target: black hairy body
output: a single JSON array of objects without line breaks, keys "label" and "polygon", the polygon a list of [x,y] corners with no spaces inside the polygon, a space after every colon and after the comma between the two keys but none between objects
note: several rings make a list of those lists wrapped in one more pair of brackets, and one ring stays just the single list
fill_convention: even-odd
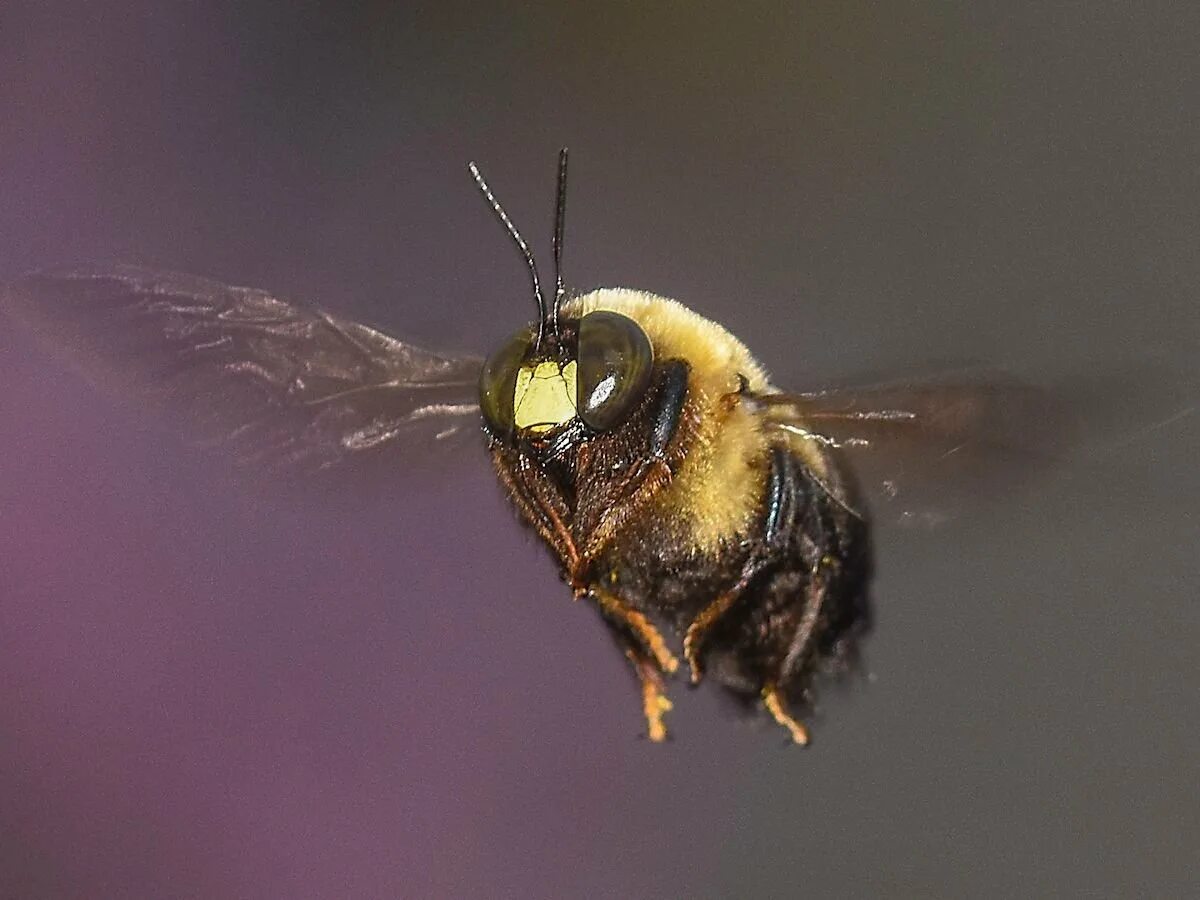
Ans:
[{"label": "black hairy body", "polygon": [[[665,678],[675,672],[674,660],[655,646],[660,626],[674,636],[665,643],[686,656],[694,684],[708,671],[725,687],[748,701],[773,694],[797,739],[808,739],[803,727],[786,715],[787,704],[810,706],[813,677],[818,671],[845,667],[868,623],[869,531],[864,520],[808,468],[813,453],[819,453],[826,472],[837,471],[830,448],[814,448],[805,459],[784,438],[763,443],[750,465],[760,470],[760,491],[742,500],[752,506],[749,529],[713,547],[698,547],[693,535],[657,503],[686,458],[703,412],[687,393],[690,366],[680,358],[657,362],[647,395],[621,427],[602,435],[569,428],[544,441],[515,442],[492,436],[493,462],[526,523],[535,529],[555,553],[576,596],[594,599],[610,630],[647,689],[662,695]],[[721,397],[721,404],[758,406],[756,398],[743,389]],[[651,738],[660,739],[666,731],[648,703]],[[704,634],[689,645],[699,622]]]},{"label": "black hairy body", "polygon": [[769,498],[763,497],[758,528],[716,556],[698,554],[681,542],[661,539],[659,530],[651,520],[632,530],[615,549],[618,592],[635,608],[658,618],[681,637],[713,598],[737,583],[749,565],[756,572],[726,615],[713,626],[704,644],[703,670],[745,699],[756,700],[764,685],[775,679],[791,703],[810,706],[812,677],[822,671],[842,671],[856,656],[858,639],[868,628],[869,528],[828,498],[819,484],[807,476],[801,460],[792,455],[785,487],[795,511],[784,526],[768,534]]}]

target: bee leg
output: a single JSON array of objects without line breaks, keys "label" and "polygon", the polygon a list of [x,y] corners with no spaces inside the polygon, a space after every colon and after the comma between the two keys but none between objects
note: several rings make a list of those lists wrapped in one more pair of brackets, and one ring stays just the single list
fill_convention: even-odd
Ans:
[{"label": "bee leg", "polygon": [[653,742],[662,742],[668,735],[662,718],[673,707],[666,695],[663,674],[671,674],[677,670],[678,662],[667,646],[659,631],[642,613],[631,607],[617,595],[596,585],[578,592],[579,596],[586,595],[595,601],[616,640],[633,667],[639,681],[648,737]]},{"label": "bee leg", "polygon": [[791,716],[787,710],[782,694],[773,682],[768,682],[763,688],[761,694],[764,707],[777,723],[787,729],[794,743],[805,747],[809,742],[809,736],[807,730],[803,724]]},{"label": "bee leg", "polygon": [[800,510],[797,497],[800,490],[796,465],[790,454],[778,448],[772,451],[771,468],[766,495],[762,537],[758,548],[745,563],[737,582],[702,609],[687,629],[684,641],[684,654],[690,666],[692,684],[698,683],[703,675],[700,656],[704,639],[715,623],[729,611],[744,593],[752,580],[765,569],[771,560],[786,550],[790,537],[795,529]]},{"label": "bee leg", "polygon": [[728,590],[723,592],[700,611],[687,628],[683,642],[683,653],[690,670],[690,680],[693,685],[699,684],[703,676],[703,670],[700,656],[705,638],[716,622],[728,612],[741,596],[750,582],[761,569],[761,565],[755,559],[746,564],[737,582]]},{"label": "bee leg", "polygon": [[606,618],[617,627],[625,629],[633,635],[642,646],[643,653],[647,652],[657,665],[658,669],[668,674],[674,673],[678,667],[678,661],[671,652],[661,634],[645,615],[629,606],[625,601],[605,589],[593,586],[585,592],[595,601]]},{"label": "bee leg", "polygon": [[640,682],[643,704],[643,712],[647,726],[647,735],[650,741],[660,743],[666,739],[667,731],[663,721],[664,715],[672,709],[672,704],[666,695],[662,676],[655,662],[633,648],[627,648],[626,655],[632,664]]},{"label": "bee leg", "polygon": [[807,664],[812,660],[814,651],[814,636],[825,609],[832,569],[836,566],[836,560],[825,554],[810,573],[799,618],[796,624],[784,655],[774,675],[767,680],[762,690],[763,705],[774,720],[788,730],[794,742],[806,746],[809,740],[806,727],[788,713],[784,699],[786,694],[776,686],[790,684],[802,675]]},{"label": "bee leg", "polygon": [[802,614],[789,643],[788,650],[781,664],[777,680],[782,683],[788,682],[799,673],[810,656],[812,649],[812,639],[822,612],[827,591],[827,586],[820,568],[813,574],[807,593]]}]

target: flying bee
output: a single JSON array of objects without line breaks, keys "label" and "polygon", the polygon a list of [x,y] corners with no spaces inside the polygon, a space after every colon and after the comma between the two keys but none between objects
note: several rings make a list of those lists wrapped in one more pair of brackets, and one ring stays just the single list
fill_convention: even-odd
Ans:
[{"label": "flying bee", "polygon": [[12,313],[86,369],[143,398],[163,403],[227,445],[242,462],[293,470],[340,470],[372,458],[402,466],[418,444],[445,447],[481,430],[496,473],[521,518],[549,547],[574,598],[593,604],[637,678],[648,737],[664,741],[668,682],[674,675],[696,684],[707,677],[762,708],[799,745],[810,740],[802,719],[815,675],[846,665],[869,618],[870,532],[864,506],[843,456],[903,445],[942,458],[969,445],[992,419],[999,394],[993,385],[939,384],[788,394],[776,389],[748,349],[726,329],[675,301],[637,290],[601,289],[579,295],[565,290],[561,271],[568,155],[559,156],[553,247],[555,279],[551,296],[543,289],[532,252],[472,163],[474,180],[525,259],[539,316],[487,358],[432,353],[355,322],[253,290],[187,276],[124,266],[35,273],[8,285],[4,300]]}]

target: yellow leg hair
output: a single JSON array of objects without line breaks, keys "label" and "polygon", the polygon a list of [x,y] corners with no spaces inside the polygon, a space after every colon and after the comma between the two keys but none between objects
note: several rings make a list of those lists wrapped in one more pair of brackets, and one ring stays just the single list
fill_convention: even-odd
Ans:
[{"label": "yellow leg hair", "polygon": [[729,591],[720,595],[701,611],[687,629],[683,643],[683,653],[689,665],[692,683],[697,684],[701,681],[702,673],[699,658],[699,652],[703,639],[713,624],[726,613],[739,596],[740,591]]},{"label": "yellow leg hair", "polygon": [[643,710],[647,725],[647,734],[650,741],[657,743],[663,742],[668,735],[663,719],[664,715],[672,709],[672,704],[665,693],[663,684],[651,661],[640,656],[635,651],[629,650],[626,654],[634,666],[641,683],[643,702]]},{"label": "yellow leg hair", "polygon": [[724,592],[702,609],[687,629],[683,643],[683,652],[691,671],[691,682],[697,685],[701,680],[703,673],[700,661],[700,653],[704,639],[711,628],[721,617],[725,615],[741,596],[759,569],[752,561],[745,565],[738,581],[728,590]]},{"label": "yellow leg hair", "polygon": [[804,725],[795,719],[789,714],[778,690],[774,685],[769,684],[762,690],[762,697],[764,706],[776,722],[787,729],[795,743],[804,746],[809,743],[809,735]]},{"label": "yellow leg hair", "polygon": [[653,656],[660,669],[668,674],[676,672],[678,666],[678,661],[668,648],[662,635],[643,614],[631,608],[616,596],[598,588],[591,588],[590,592],[606,616],[623,624],[631,630]]}]

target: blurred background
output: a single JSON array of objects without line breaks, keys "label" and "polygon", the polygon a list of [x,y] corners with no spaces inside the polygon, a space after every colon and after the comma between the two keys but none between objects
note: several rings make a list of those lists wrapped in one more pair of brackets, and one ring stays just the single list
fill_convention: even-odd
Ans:
[{"label": "blurred background", "polygon": [[[788,749],[781,732],[731,716],[713,690],[676,690],[671,744],[646,743],[632,679],[591,610],[571,602],[544,550],[512,520],[481,449],[432,479],[397,476],[369,497],[252,497],[233,489],[220,462],[191,451],[157,420],[90,387],[5,324],[0,336],[0,897],[195,897],[1185,896],[1199,891],[1200,578],[1195,390],[1157,398],[1110,441],[951,528],[878,529],[875,630],[866,647],[866,679],[823,695],[810,750]],[[118,260],[206,275],[312,301],[430,347],[486,352],[532,313],[523,269],[465,173],[475,158],[514,218],[548,261],[555,150],[573,149],[566,260],[572,286],[629,285],[677,297],[739,334],[786,388],[965,359],[1053,380],[1151,367],[1184,386],[1197,384],[1200,193],[1200,7],[1177,3],[898,2],[529,4],[6,0],[0,7],[0,280],[59,263]]]}]

